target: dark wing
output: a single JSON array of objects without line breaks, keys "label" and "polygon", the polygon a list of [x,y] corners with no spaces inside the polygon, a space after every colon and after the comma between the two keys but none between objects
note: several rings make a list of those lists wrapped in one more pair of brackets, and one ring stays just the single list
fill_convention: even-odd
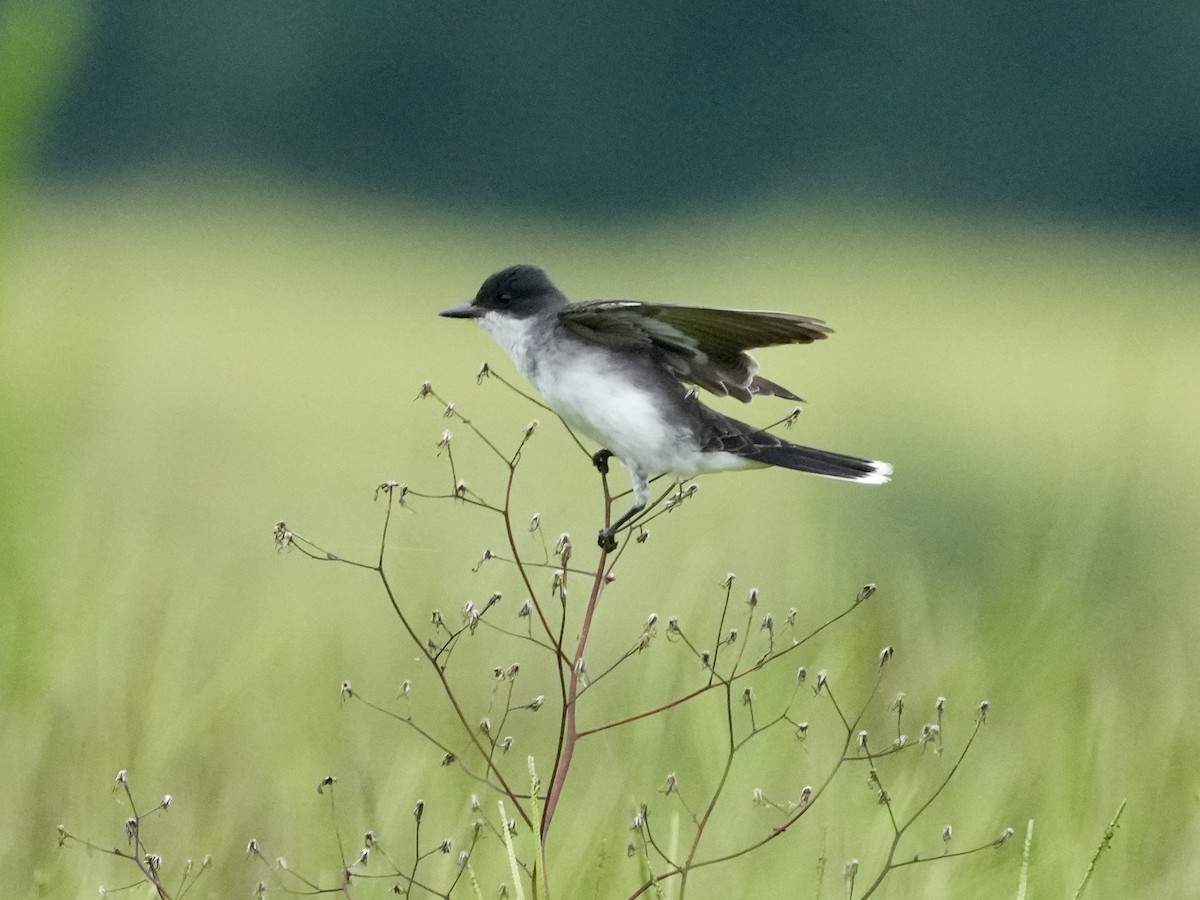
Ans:
[{"label": "dark wing", "polygon": [[659,361],[683,381],[705,388],[717,395],[731,395],[747,403],[756,395],[772,395],[799,401],[799,397],[784,388],[756,374],[759,365],[746,351],[753,348],[787,344],[805,344],[825,338],[831,331],[821,320],[787,313],[692,307],[624,301],[599,300],[571,305],[559,314],[561,322],[579,337],[616,348],[649,349]]}]

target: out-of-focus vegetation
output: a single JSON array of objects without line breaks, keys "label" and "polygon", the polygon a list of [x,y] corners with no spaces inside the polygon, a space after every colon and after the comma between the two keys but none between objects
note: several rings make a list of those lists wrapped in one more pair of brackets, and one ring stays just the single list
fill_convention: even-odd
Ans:
[{"label": "out-of-focus vegetation", "polygon": [[[0,306],[0,585],[0,656],[7,791],[0,826],[4,896],[80,896],[133,879],[108,858],[54,846],[56,824],[116,846],[127,811],[108,785],[126,767],[151,803],[169,791],[175,804],[159,824],[168,863],[214,853],[208,896],[245,896],[259,876],[242,855],[250,836],[297,867],[337,879],[337,857],[318,778],[338,774],[343,831],[407,835],[416,799],[427,800],[427,833],[463,836],[472,784],[397,726],[337,699],[342,679],[383,701],[419,669],[374,581],[270,548],[276,518],[348,555],[370,556],[382,513],[371,492],[384,477],[439,487],[450,479],[433,446],[446,425],[437,406],[412,400],[426,378],[503,443],[540,412],[474,373],[483,358],[512,371],[482,333],[434,316],[501,264],[524,258],[545,264],[569,293],[794,309],[830,319],[838,334],[822,346],[761,352],[765,372],[809,398],[798,438],[895,462],[896,482],[876,491],[771,470],[704,477],[693,503],[655,524],[651,540],[628,555],[603,609],[597,655],[625,647],[650,611],[694,621],[711,612],[727,570],[762,591],[764,608],[823,618],[870,580],[881,593],[802,661],[852,685],[863,682],[884,643],[898,648],[889,684],[920,710],[947,695],[951,733],[964,734],[979,699],[993,704],[982,738],[912,849],[937,854],[944,822],[964,844],[1037,820],[1030,872],[1031,897],[1073,892],[1117,804],[1130,800],[1119,831],[1090,885],[1091,896],[1184,897],[1196,882],[1198,723],[1194,694],[1200,480],[1196,479],[1200,250],[1153,234],[922,221],[780,205],[743,215],[606,230],[457,218],[432,210],[352,207],[239,184],[236,191],[126,182],[106,191],[31,196],[7,262]],[[550,860],[573,896],[594,884],[615,897],[637,866],[624,855],[629,814],[671,772],[701,780],[714,728],[701,716],[634,727],[590,751],[563,805]],[[501,589],[515,612],[521,593],[512,573],[493,563],[471,573],[484,548],[500,546],[494,522],[465,508],[420,504],[397,520],[390,557],[405,604],[448,610]],[[706,871],[695,896],[771,894],[785,884],[810,897],[819,856],[829,858],[823,897],[838,895],[841,862],[880,853],[887,830],[870,788],[851,779],[811,827],[740,865]],[[526,455],[517,506],[587,545],[600,513],[594,471],[548,420]],[[1020,840],[984,857],[897,872],[886,897],[1015,897]],[[767,829],[772,820],[750,805],[750,790],[793,791],[814,763],[802,746],[754,761],[726,814],[734,829]],[[603,703],[608,712],[640,706],[699,673],[661,643]],[[458,470],[483,494],[499,489],[486,452],[456,436]],[[521,658],[516,646],[502,659],[463,657],[481,669]],[[768,422],[787,410],[757,404],[744,413]]]},{"label": "out-of-focus vegetation", "polygon": [[[512,370],[480,332],[436,317],[502,264],[540,262],[569,294],[786,309],[829,319],[833,341],[760,353],[765,373],[810,399],[796,439],[894,462],[895,483],[869,490],[773,470],[704,477],[698,494],[630,552],[604,601],[591,670],[627,646],[651,612],[708,627],[726,572],[761,590],[763,608],[821,622],[870,581],[880,593],[798,660],[853,690],[868,681],[882,645],[897,647],[888,682],[922,716],[945,694],[948,740],[965,734],[980,699],[993,707],[981,740],[906,852],[940,853],[945,822],[963,847],[1015,828],[1019,840],[982,857],[902,870],[889,881],[886,897],[1016,897],[1025,821],[1035,819],[1028,896],[1070,896],[1120,802],[1129,802],[1087,896],[1185,897],[1200,879],[1200,741],[1195,574],[1200,563],[1199,250],[1196,238],[1200,62],[1190,49],[1196,6],[876,9],[852,16],[821,3],[757,14],[695,4],[607,10],[359,4],[96,4],[18,0],[0,6],[0,749],[7,785],[0,813],[0,895],[78,897],[134,880],[109,857],[55,846],[55,825],[115,847],[129,809],[109,785],[123,767],[148,805],[171,792],[173,808],[153,824],[168,867],[212,852],[216,863],[192,896],[246,896],[261,875],[242,855],[249,837],[328,884],[339,877],[334,833],[317,779],[339,775],[339,826],[349,845],[367,828],[403,847],[417,799],[426,800],[425,833],[464,839],[473,785],[394,723],[338,701],[341,682],[386,703],[409,676],[425,722],[439,714],[376,583],[354,571],[271,551],[276,519],[352,558],[378,547],[380,480],[448,487],[441,409],[412,399],[427,379],[502,445],[543,412],[475,373],[481,360]],[[642,723],[587,745],[556,820],[549,858],[562,896],[617,896],[641,871],[625,855],[630,813],[675,771],[686,791],[711,777],[712,710]],[[890,831],[870,787],[850,779],[787,841],[694,880],[691,896],[839,896],[842,862],[878,860]],[[403,602],[422,615],[502,592],[514,611],[522,590],[502,564],[474,565],[503,539],[490,519],[468,508],[417,502],[396,518],[388,558]],[[601,514],[594,471],[555,423],[547,420],[524,454],[515,505],[588,548]],[[775,821],[749,802],[753,788],[786,797],[818,769],[819,718],[811,742],[754,756],[719,813],[734,832],[760,834]],[[597,716],[646,707],[700,672],[662,641],[598,692]],[[488,452],[457,435],[457,472],[484,495],[500,490]],[[466,643],[456,661],[487,672],[525,652]],[[737,413],[765,424],[788,411],[763,401]],[[917,778],[891,787],[900,805],[920,792]],[[759,697],[790,688],[755,679]]]},{"label": "out-of-focus vegetation", "polygon": [[1200,55],[1195,52],[1200,10],[1194,2],[1071,4],[1018,0],[993,7],[976,4],[835,4],[824,0],[748,5],[706,0],[591,3],[466,3],[203,0],[183,6],[144,0],[94,4],[95,26],[66,102],[58,109],[42,172],[81,176],[188,165],[249,167],[349,184],[371,192],[466,208],[549,210],[577,218],[734,207],[786,195],[946,207],[1195,222],[1200,214]]}]

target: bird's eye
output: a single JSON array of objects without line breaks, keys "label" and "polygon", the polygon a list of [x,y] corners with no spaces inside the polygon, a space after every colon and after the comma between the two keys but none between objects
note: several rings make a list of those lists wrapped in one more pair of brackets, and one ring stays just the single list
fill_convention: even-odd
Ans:
[{"label": "bird's eye", "polygon": [[513,296],[506,292],[497,296],[496,301],[497,305],[503,308],[506,308],[510,306],[513,300]]}]

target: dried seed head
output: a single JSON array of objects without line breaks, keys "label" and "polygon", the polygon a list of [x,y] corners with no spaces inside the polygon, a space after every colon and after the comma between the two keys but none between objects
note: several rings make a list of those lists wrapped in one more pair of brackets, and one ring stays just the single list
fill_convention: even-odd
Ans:
[{"label": "dried seed head", "polygon": [[481,803],[478,795],[474,793],[470,795],[470,807],[471,811],[476,812],[481,810]]},{"label": "dried seed head", "polygon": [[491,728],[490,717],[485,717],[478,723],[478,730],[485,735],[490,734]]},{"label": "dried seed head", "polygon": [[753,687],[746,687],[742,693],[742,701],[743,705],[752,705],[754,698]]},{"label": "dried seed head", "polygon": [[800,740],[804,740],[807,736],[809,728],[809,724],[806,720],[801,722],[796,725],[796,735]]},{"label": "dried seed head", "polygon": [[948,824],[944,826],[942,833],[942,840],[947,844],[951,842],[953,833],[952,825]]},{"label": "dried seed head", "polygon": [[827,680],[827,670],[820,670],[817,675],[815,690],[815,693],[819,694],[826,684]]},{"label": "dried seed head", "polygon": [[523,432],[526,439],[530,438],[537,429],[540,423],[538,419],[533,419],[524,428]]},{"label": "dried seed head", "polygon": [[652,613],[647,617],[644,628],[648,630],[654,627],[658,619],[658,615],[656,613]]},{"label": "dried seed head", "polygon": [[904,709],[906,696],[904,692],[898,692],[889,707],[891,709],[897,711],[898,714],[902,714]]},{"label": "dried seed head", "polygon": [[798,802],[801,807],[805,806],[811,801],[813,793],[813,787],[811,785],[803,787]]},{"label": "dried seed head", "polygon": [[419,823],[422,819],[425,807],[425,800],[418,800],[413,810],[413,815],[416,822]]},{"label": "dried seed head", "polygon": [[168,810],[172,802],[173,798],[171,794],[165,794],[161,800],[159,806],[162,810]]},{"label": "dried seed head", "polygon": [[116,784],[123,785],[128,785],[127,769],[120,769],[118,772],[114,780]]},{"label": "dried seed head", "polygon": [[890,795],[886,789],[880,788],[878,792],[877,801],[880,805],[886,805],[890,803]]},{"label": "dried seed head", "polygon": [[447,403],[443,411],[443,418],[454,418],[456,414],[455,403]]},{"label": "dried seed head", "polygon": [[507,678],[516,678],[520,671],[520,663],[514,662],[507,668]]},{"label": "dried seed head", "polygon": [[378,841],[375,832],[372,830],[367,830],[364,835],[364,845],[367,847],[374,847],[378,845]]},{"label": "dried seed head", "polygon": [[1007,827],[995,841],[995,845],[999,846],[1003,844],[1013,836],[1015,830],[1011,827]]},{"label": "dried seed head", "polygon": [[848,881],[852,881],[857,875],[859,867],[859,860],[855,859],[852,859],[846,863],[843,869],[843,877]]},{"label": "dried seed head", "polygon": [[468,851],[464,850],[459,853],[457,860],[457,865],[461,868],[465,867],[469,859],[470,855]]},{"label": "dried seed head", "polygon": [[152,872],[157,872],[162,867],[162,859],[160,855],[153,853],[147,853],[143,858],[146,867]]},{"label": "dried seed head", "polygon": [[758,605],[759,599],[759,590],[756,588],[751,588],[749,592],[748,591],[747,604],[753,609]]},{"label": "dried seed head", "polygon": [[764,792],[761,788],[757,787],[753,789],[752,796],[752,803],[757,806],[763,807],[768,806]]},{"label": "dried seed head", "polygon": [[676,773],[672,772],[666,778],[662,792],[668,795],[678,791],[678,781]]},{"label": "dried seed head", "polygon": [[807,675],[806,667],[802,666],[798,668],[796,675],[797,684],[802,685],[805,683]]},{"label": "dried seed head", "polygon": [[332,775],[327,775],[318,783],[317,790],[319,794],[324,792],[325,787],[332,787],[336,782],[336,777]]},{"label": "dried seed head", "polygon": [[249,856],[255,856],[260,855],[260,845],[256,838],[251,838],[247,844],[246,853]]},{"label": "dried seed head", "polygon": [[439,844],[438,849],[440,853],[449,854],[452,849],[452,843],[451,839],[445,839]]},{"label": "dried seed head", "polygon": [[858,732],[856,740],[857,746],[861,748],[867,748],[868,733],[865,729]]},{"label": "dried seed head", "polygon": [[355,863],[357,865],[366,865],[369,859],[370,851],[368,847],[363,847]]},{"label": "dried seed head", "polygon": [[484,361],[481,366],[476,375],[477,383],[481,383],[483,379],[489,376],[491,371],[488,363]]},{"label": "dried seed head", "polygon": [[537,531],[540,527],[540,513],[536,512],[532,516],[529,523],[528,530],[532,533]]},{"label": "dried seed head", "polygon": [[454,436],[451,431],[445,430],[436,445],[439,449],[448,448]]},{"label": "dried seed head", "polygon": [[710,668],[711,662],[711,653],[707,650],[703,650],[700,655],[700,662],[701,668],[706,670]]},{"label": "dried seed head", "polygon": [[407,697],[411,694],[412,688],[412,683],[411,679],[406,679],[401,683],[400,696]]},{"label": "dried seed head", "polygon": [[353,696],[353,690],[351,684],[348,680],[344,680],[341,684],[340,692],[340,696],[343,701]]},{"label": "dried seed head", "polygon": [[986,722],[987,715],[990,709],[990,705],[989,701],[985,700],[979,704],[979,714],[981,719]]},{"label": "dried seed head", "polygon": [[445,752],[441,758],[440,763],[442,767],[448,767],[452,765],[456,762],[456,755],[452,752]]},{"label": "dried seed head", "polygon": [[538,711],[544,703],[545,699],[544,695],[537,695],[529,705],[529,708],[533,711]]},{"label": "dried seed head", "polygon": [[501,742],[502,752],[507,753],[511,748],[514,742],[514,738],[511,736],[505,736]]},{"label": "dried seed head", "polygon": [[874,583],[868,583],[860,589],[856,597],[856,603],[860,603],[870,598],[877,590],[877,585]]},{"label": "dried seed head", "polygon": [[879,664],[881,668],[888,663],[894,654],[894,648],[891,646],[885,646],[879,654]]},{"label": "dried seed head", "polygon": [[774,618],[772,614],[768,613],[763,616],[763,617],[760,629],[773,633],[774,629]]},{"label": "dried seed head", "polygon": [[532,611],[532,601],[527,598],[518,610],[517,615],[520,618],[526,618],[530,616]]},{"label": "dried seed head", "polygon": [[650,535],[650,531],[647,529],[639,527],[638,533],[634,539],[636,543],[641,544],[645,543],[648,539]]},{"label": "dried seed head", "polygon": [[434,392],[430,381],[423,381],[420,386],[419,392],[416,399],[420,399],[430,395]]},{"label": "dried seed head", "polygon": [[784,621],[787,626],[794,626],[796,617],[798,614],[798,610],[794,607],[790,608]]},{"label": "dried seed head", "polygon": [[734,573],[729,572],[720,583],[720,586],[727,589],[731,587],[736,577]]},{"label": "dried seed head", "polygon": [[734,644],[736,642],[738,634],[738,630],[734,628],[729,631],[726,639],[726,643],[730,645]]},{"label": "dried seed head", "polygon": [[943,696],[939,696],[936,701],[935,706],[936,711],[940,714],[944,713],[946,705],[946,698]]}]

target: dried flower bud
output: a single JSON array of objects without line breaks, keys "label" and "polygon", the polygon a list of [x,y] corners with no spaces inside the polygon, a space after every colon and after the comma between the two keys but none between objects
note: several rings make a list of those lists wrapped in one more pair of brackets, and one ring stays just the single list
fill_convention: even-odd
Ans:
[{"label": "dried flower bud", "polygon": [[412,688],[412,683],[411,679],[406,679],[401,683],[400,693],[402,697],[407,697],[411,694]]},{"label": "dried flower bud", "polygon": [[678,781],[676,773],[672,772],[667,776],[665,782],[662,792],[669,795],[678,791]]},{"label": "dried flower bud", "polygon": [[730,571],[720,583],[720,586],[727,589],[731,588],[736,576]]},{"label": "dried flower bud", "polygon": [[538,531],[540,527],[540,513],[536,512],[532,516],[529,523],[528,530],[531,533]]},{"label": "dried flower bud", "polygon": [[939,696],[936,701],[935,706],[936,711],[940,714],[944,713],[946,705],[946,698],[943,696]]},{"label": "dried flower bud", "polygon": [[746,687],[742,693],[742,701],[743,705],[752,705],[754,698],[753,687]]},{"label": "dried flower bud", "polygon": [[773,633],[774,629],[774,618],[772,614],[768,613],[763,616],[763,617],[760,629]]},{"label": "dried flower bud", "polygon": [[451,839],[445,839],[439,844],[438,849],[440,853],[449,854],[452,849],[452,843]]},{"label": "dried flower bud", "polygon": [[807,675],[806,667],[802,666],[797,669],[796,677],[797,685],[802,685],[805,683]]},{"label": "dried flower bud", "polygon": [[490,717],[485,717],[478,723],[478,730],[485,735],[490,734],[491,728]]},{"label": "dried flower bud", "polygon": [[801,722],[796,725],[796,735],[798,739],[803,740],[807,737],[807,733],[809,729],[809,724],[806,720]]},{"label": "dried flower bud", "polygon": [[860,589],[856,597],[856,603],[860,603],[870,598],[877,590],[877,585],[874,583],[868,583]]},{"label": "dried flower bud", "polygon": [[505,736],[501,742],[502,752],[507,753],[513,745],[515,739],[511,736]]},{"label": "dried flower bud", "polygon": [[990,709],[990,705],[989,701],[985,700],[979,704],[979,714],[981,719],[986,722],[987,715]]},{"label": "dried flower bud", "polygon": [[879,664],[881,668],[888,663],[894,654],[894,648],[891,646],[885,646],[879,655]]},{"label": "dried flower bud", "polygon": [[425,380],[420,386],[419,392],[416,399],[421,399],[433,393],[431,382]]},{"label": "dried flower bud", "polygon": [[128,783],[127,769],[120,769],[118,772],[114,780],[116,784],[125,785],[129,784]]},{"label": "dried flower bud", "polygon": [[758,606],[759,598],[759,590],[756,588],[751,588],[749,592],[748,591],[747,603],[752,609]]},{"label": "dried flower bud", "polygon": [[784,621],[787,626],[791,627],[795,625],[795,620],[798,614],[798,610],[794,607],[790,607]]},{"label": "dried flower bud", "polygon": [[353,696],[353,690],[351,684],[348,680],[344,680],[341,684],[340,692],[340,696],[343,701]]},{"label": "dried flower bud", "polygon": [[858,872],[859,866],[859,860],[855,859],[852,859],[846,863],[843,869],[843,877],[848,881],[853,881]]},{"label": "dried flower bud", "polygon": [[530,439],[540,424],[538,419],[532,419],[525,427],[523,431],[525,438]]},{"label": "dried flower bud", "polygon": [[1003,844],[1013,836],[1015,830],[1011,827],[1007,827],[995,841],[995,845],[999,846]]},{"label": "dried flower bud", "polygon": [[817,675],[815,690],[815,693],[819,694],[826,684],[827,680],[827,670],[820,670]]},{"label": "dried flower bud", "polygon": [[942,831],[942,840],[948,844],[952,841],[953,830],[951,824],[946,824]]},{"label": "dried flower bud", "polygon": [[700,655],[700,662],[701,668],[706,670],[710,668],[711,664],[711,653],[707,650],[703,650]]},{"label": "dried flower bud", "polygon": [[529,705],[529,708],[533,711],[538,711],[544,703],[545,699],[544,695],[537,695]]},{"label": "dried flower bud", "polygon": [[752,803],[757,806],[764,807],[768,805],[763,790],[757,787],[753,789],[752,796]]},{"label": "dried flower bud", "polygon": [[517,615],[520,618],[526,618],[530,616],[532,611],[532,601],[527,598],[518,610]]},{"label": "dried flower bud", "polygon": [[813,787],[811,786],[805,786],[802,790],[798,802],[801,807],[806,806],[811,800],[813,793]]},{"label": "dried flower bud", "polygon": [[260,855],[260,846],[258,840],[255,838],[251,838],[247,844],[246,853],[249,856],[253,856]]},{"label": "dried flower bud", "polygon": [[326,775],[318,784],[317,790],[319,794],[324,792],[324,788],[333,786],[336,782],[336,777],[332,775]]},{"label": "dried flower bud", "polygon": [[457,758],[453,752],[445,752],[441,758],[440,763],[442,767],[448,767],[454,764]]},{"label": "dried flower bud", "polygon": [[360,852],[355,864],[358,865],[366,865],[369,859],[370,851],[368,847],[364,847]]},{"label": "dried flower bud", "polygon": [[162,810],[168,810],[172,802],[173,798],[171,794],[165,794],[161,800],[159,806]]}]

